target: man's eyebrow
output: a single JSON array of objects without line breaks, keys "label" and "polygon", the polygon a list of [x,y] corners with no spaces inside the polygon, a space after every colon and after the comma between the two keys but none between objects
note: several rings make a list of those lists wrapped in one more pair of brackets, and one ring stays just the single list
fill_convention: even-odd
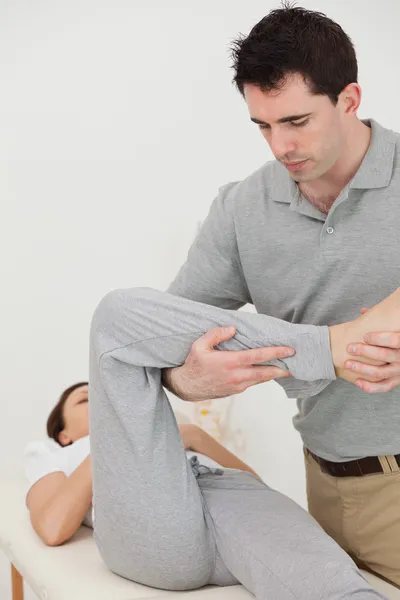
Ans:
[{"label": "man's eyebrow", "polygon": [[[303,114],[291,115],[280,118],[277,122],[280,123],[284,123],[299,120],[306,117],[310,116],[312,113],[305,113]],[[251,117],[251,121],[257,124],[262,125],[269,125],[268,123],[258,119]]]}]

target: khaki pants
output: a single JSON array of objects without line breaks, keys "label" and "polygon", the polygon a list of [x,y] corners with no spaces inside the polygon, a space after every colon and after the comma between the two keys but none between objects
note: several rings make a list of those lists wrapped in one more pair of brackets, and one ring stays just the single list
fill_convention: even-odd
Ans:
[{"label": "khaki pants", "polygon": [[305,457],[308,505],[310,514],[317,520],[322,527],[353,559],[360,567],[377,574],[400,588],[400,469],[393,457],[379,457],[385,472],[357,477],[335,477],[321,471],[321,467],[313,458],[307,450],[304,450]]}]

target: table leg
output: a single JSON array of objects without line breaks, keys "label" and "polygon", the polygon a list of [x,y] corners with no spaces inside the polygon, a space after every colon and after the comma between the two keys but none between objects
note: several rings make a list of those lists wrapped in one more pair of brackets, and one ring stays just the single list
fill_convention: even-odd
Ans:
[{"label": "table leg", "polygon": [[23,584],[23,580],[22,576],[12,563],[11,566],[12,589],[12,600],[23,600],[24,596]]}]

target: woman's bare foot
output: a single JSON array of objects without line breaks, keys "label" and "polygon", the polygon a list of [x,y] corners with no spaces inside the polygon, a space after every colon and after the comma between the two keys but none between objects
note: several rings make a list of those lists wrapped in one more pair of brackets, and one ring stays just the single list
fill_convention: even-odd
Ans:
[{"label": "woman's bare foot", "polygon": [[[397,288],[392,294],[357,318],[352,321],[330,327],[331,346],[333,361],[335,368],[336,375],[355,384],[360,375],[352,372],[344,367],[345,362],[355,358],[346,351],[350,343],[363,342],[364,335],[371,332],[384,331],[400,331],[400,288]],[[385,363],[357,356],[357,361],[375,365],[383,365]],[[372,377],[370,378],[364,377],[364,379],[375,382],[380,380]]]}]

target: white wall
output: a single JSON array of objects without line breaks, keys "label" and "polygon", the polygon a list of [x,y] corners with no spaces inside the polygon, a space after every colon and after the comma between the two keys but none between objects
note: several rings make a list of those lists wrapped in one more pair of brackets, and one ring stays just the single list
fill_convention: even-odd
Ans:
[{"label": "white wall", "polygon": [[[257,130],[249,121],[245,104],[231,84],[227,47],[240,30],[244,33],[277,3],[268,0],[238,1],[136,0],[58,0],[0,0],[0,190],[1,214],[0,345],[2,401],[0,428],[0,472],[20,471],[23,448],[28,440],[43,436],[45,419],[63,387],[87,377],[87,342],[90,317],[99,299],[111,288],[129,286],[167,287],[184,259],[198,220],[204,218],[220,184],[244,177],[272,156]],[[399,35],[400,3],[396,0],[306,0],[302,5],[325,12],[340,23],[354,40],[358,53],[364,98],[360,116],[372,116],[388,127],[399,130]],[[246,457],[271,483],[305,505],[304,482],[300,440],[290,424],[295,408],[275,382],[250,389],[234,403],[237,417],[249,433]],[[8,566],[0,561],[0,597],[8,597]]]}]

